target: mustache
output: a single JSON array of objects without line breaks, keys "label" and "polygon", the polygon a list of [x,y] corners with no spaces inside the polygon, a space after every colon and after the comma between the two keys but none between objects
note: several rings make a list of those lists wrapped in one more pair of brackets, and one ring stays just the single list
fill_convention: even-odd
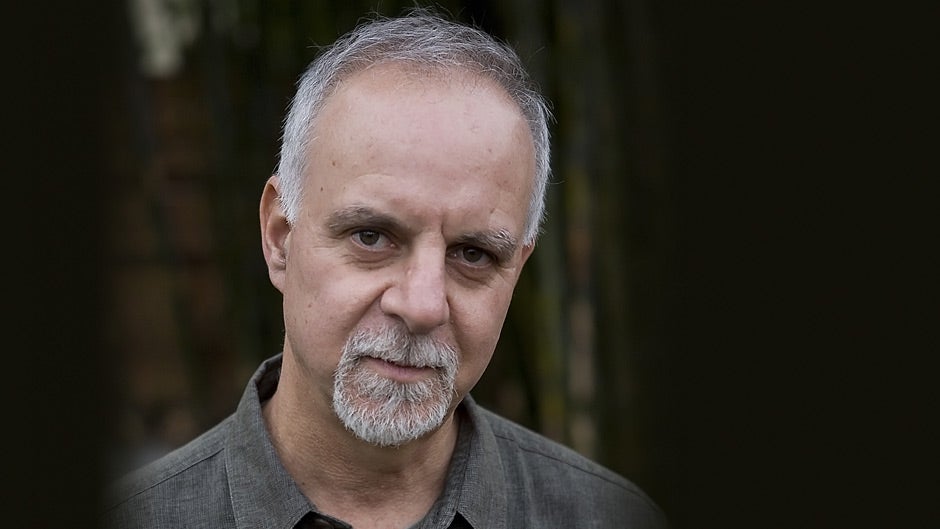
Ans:
[{"label": "mustache", "polygon": [[425,335],[415,335],[400,327],[392,326],[373,330],[360,329],[350,336],[344,347],[343,356],[347,361],[354,361],[366,357],[371,357],[406,367],[429,368],[445,368],[456,365],[457,351],[450,345]]}]

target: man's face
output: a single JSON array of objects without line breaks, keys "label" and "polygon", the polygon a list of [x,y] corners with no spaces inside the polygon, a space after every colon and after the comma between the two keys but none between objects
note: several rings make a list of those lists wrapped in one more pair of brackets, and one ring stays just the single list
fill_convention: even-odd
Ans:
[{"label": "man's face", "polygon": [[[321,411],[344,391],[346,403],[363,412],[378,411],[386,394],[368,385],[383,384],[401,388],[404,394],[443,402],[412,402],[402,411],[382,409],[381,414],[412,413],[424,418],[434,405],[449,412],[478,381],[494,351],[517,278],[532,248],[521,243],[532,184],[533,155],[530,131],[517,108],[497,84],[461,73],[445,81],[433,76],[405,73],[390,64],[354,74],[328,99],[312,134],[302,206],[295,224],[281,232],[266,230],[266,244],[283,247],[283,266],[269,266],[273,283],[283,293],[286,334],[284,369],[297,369],[303,397]],[[450,347],[458,369],[449,382],[444,361],[411,359],[384,353],[372,338],[390,335],[398,341],[415,339],[430,348],[429,357]],[[344,369],[353,375],[333,379],[344,352],[352,347],[358,354],[344,359]],[[438,391],[405,391],[423,384]]]}]

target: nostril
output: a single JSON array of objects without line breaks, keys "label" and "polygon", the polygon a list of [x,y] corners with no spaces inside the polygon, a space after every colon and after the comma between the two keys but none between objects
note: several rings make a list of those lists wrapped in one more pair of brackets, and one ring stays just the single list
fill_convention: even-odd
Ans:
[{"label": "nostril", "polygon": [[449,307],[443,291],[431,292],[395,286],[387,290],[382,297],[380,307],[385,314],[396,317],[402,321],[412,333],[425,334],[449,321]]}]

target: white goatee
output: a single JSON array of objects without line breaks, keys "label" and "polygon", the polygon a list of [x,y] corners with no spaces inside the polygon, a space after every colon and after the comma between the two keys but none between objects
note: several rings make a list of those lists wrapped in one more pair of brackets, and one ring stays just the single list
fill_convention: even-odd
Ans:
[{"label": "white goatee", "polygon": [[[453,347],[423,335],[414,335],[400,327],[387,327],[379,330],[360,330],[351,335],[344,347],[340,361],[334,375],[333,409],[345,427],[362,440],[378,446],[398,446],[421,437],[440,427],[456,395],[455,383],[458,366],[457,354]],[[386,378],[365,367],[362,361],[366,356],[405,366],[434,368],[436,375],[417,382],[404,383]]]}]

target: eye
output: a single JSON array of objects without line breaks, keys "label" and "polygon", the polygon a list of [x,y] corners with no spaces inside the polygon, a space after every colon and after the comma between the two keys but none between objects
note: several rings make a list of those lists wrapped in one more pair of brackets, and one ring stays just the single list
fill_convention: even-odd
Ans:
[{"label": "eye", "polygon": [[454,257],[472,266],[481,267],[489,265],[492,260],[492,258],[489,253],[479,248],[472,246],[463,246],[456,249],[453,253]]},{"label": "eye", "polygon": [[351,235],[353,242],[360,247],[370,250],[380,250],[385,249],[391,246],[392,242],[386,235],[379,231],[370,229],[362,229],[353,232]]}]

